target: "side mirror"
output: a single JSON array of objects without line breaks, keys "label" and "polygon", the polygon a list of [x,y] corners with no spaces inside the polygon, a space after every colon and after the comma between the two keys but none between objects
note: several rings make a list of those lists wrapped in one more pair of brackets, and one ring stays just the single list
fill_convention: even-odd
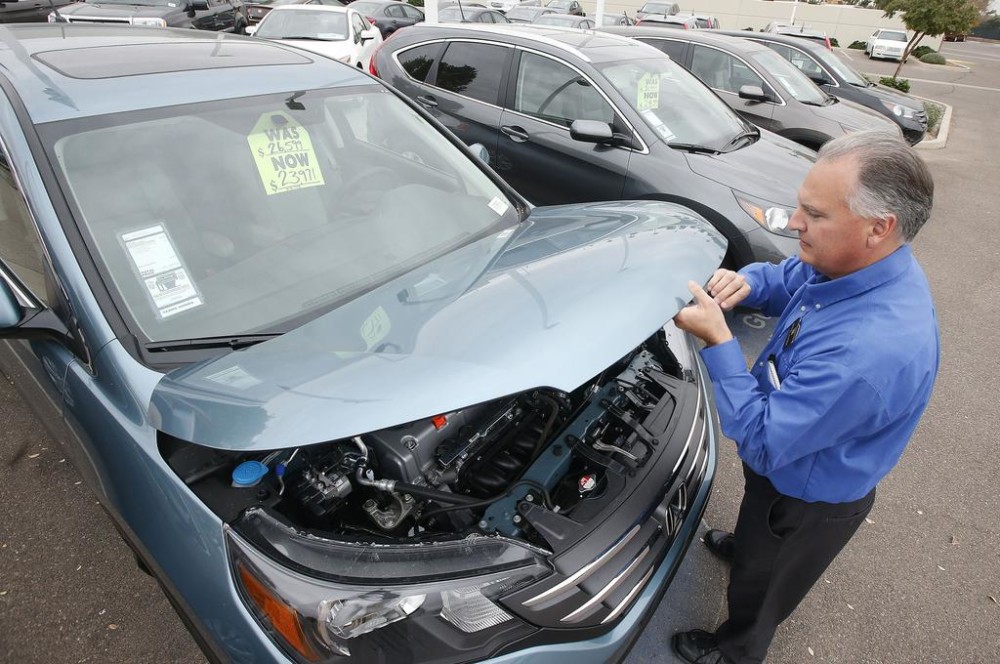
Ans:
[{"label": "side mirror", "polygon": [[246,35],[251,36],[256,32],[258,26],[256,25],[247,25],[244,30]]},{"label": "side mirror", "polygon": [[0,332],[16,327],[23,317],[23,311],[8,283],[4,280],[0,278]]},{"label": "side mirror", "polygon": [[573,140],[584,142],[602,144],[609,144],[614,140],[614,135],[612,130],[608,123],[592,120],[585,120],[579,119],[574,120],[570,128],[570,135]]},{"label": "side mirror", "polygon": [[375,39],[377,28],[372,28],[361,32],[361,43],[363,44],[371,40]]},{"label": "side mirror", "polygon": [[468,147],[479,160],[488,165],[491,162],[487,148],[481,143],[474,143]]},{"label": "side mirror", "polygon": [[738,96],[742,99],[764,102],[769,100],[768,97],[760,86],[752,85],[743,85],[739,90]]}]

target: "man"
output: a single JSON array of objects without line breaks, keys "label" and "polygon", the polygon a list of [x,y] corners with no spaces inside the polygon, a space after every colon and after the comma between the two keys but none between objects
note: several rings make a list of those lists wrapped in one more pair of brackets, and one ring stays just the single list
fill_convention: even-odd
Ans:
[{"label": "man", "polygon": [[[704,542],[713,553],[731,562],[727,620],[713,634],[700,630],[675,634],[672,645],[683,660],[703,664],[746,664],[763,662],[777,626],[788,617],[857,529],[873,505],[876,483],[896,464],[928,402],[939,362],[939,337],[929,286],[908,245],[930,215],[934,182],[923,161],[902,140],[865,131],[828,142],[799,190],[799,204],[788,225],[799,233],[800,254],[777,265],[753,264],[738,273],[719,269],[707,284],[708,293],[692,281],[693,304],[677,314],[675,324],[706,342],[702,355],[712,379],[723,432],[736,442],[747,482],[734,534],[710,530]],[[722,313],[740,303],[779,317],[773,335],[749,371]]]}]

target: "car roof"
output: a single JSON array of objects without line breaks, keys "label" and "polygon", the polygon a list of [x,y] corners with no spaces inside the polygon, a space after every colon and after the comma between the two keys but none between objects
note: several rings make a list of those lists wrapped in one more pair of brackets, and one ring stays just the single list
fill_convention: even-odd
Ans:
[{"label": "car roof", "polygon": [[738,31],[730,30],[719,30],[714,33],[734,37],[749,39],[753,39],[783,44],[806,50],[817,51],[826,51],[827,49],[820,43],[816,41],[808,39],[804,39],[796,34],[788,34],[768,32]]},{"label": "car roof", "polygon": [[716,30],[666,30],[640,25],[638,26],[619,26],[603,27],[599,30],[619,35],[630,37],[656,37],[681,40],[712,45],[735,52],[743,54],[751,54],[761,52],[771,52],[766,46],[745,39],[729,36]]},{"label": "car roof", "polygon": [[396,39],[438,38],[478,36],[487,39],[492,38],[509,43],[521,43],[525,45],[545,46],[574,54],[586,62],[602,62],[615,61],[631,57],[645,57],[652,54],[648,51],[649,47],[633,40],[604,32],[534,24],[452,24],[430,25],[422,23],[407,28],[387,43],[393,44]]},{"label": "car roof", "polygon": [[0,80],[8,90],[13,87],[34,124],[119,112],[256,95],[363,84],[376,84],[373,79],[357,69],[320,56],[270,41],[200,30],[99,25],[29,24],[0,25],[0,39],[7,47],[0,49]]}]

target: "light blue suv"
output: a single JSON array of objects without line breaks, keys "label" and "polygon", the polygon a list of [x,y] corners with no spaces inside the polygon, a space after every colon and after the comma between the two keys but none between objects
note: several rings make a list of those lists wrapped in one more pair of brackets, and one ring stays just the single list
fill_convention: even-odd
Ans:
[{"label": "light blue suv", "polygon": [[470,661],[603,662],[623,656],[651,614],[695,532],[714,477],[717,431],[710,390],[691,340],[668,322],[687,299],[687,280],[705,281],[724,257],[725,241],[703,218],[680,206],[655,202],[612,202],[533,209],[448,132],[379,81],[347,65],[274,43],[194,31],[63,25],[0,27],[0,320],[0,361],[71,458],[144,567],[155,575],[211,660],[251,662],[466,662]]}]

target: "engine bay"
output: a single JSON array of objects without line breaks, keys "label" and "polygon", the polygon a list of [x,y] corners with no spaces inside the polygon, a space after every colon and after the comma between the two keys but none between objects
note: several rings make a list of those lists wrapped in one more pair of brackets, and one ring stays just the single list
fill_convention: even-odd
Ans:
[{"label": "engine bay", "polygon": [[553,548],[552,536],[524,517],[526,505],[571,520],[584,521],[607,505],[652,457],[662,441],[643,423],[669,420],[678,401],[674,393],[692,386],[689,343],[669,325],[605,371],[570,393],[540,388],[390,428],[321,444],[252,454],[207,448],[160,434],[160,452],[180,479],[226,523],[235,524],[250,510],[264,510],[292,528],[330,539],[391,544],[479,534],[517,537],[537,546]]}]

